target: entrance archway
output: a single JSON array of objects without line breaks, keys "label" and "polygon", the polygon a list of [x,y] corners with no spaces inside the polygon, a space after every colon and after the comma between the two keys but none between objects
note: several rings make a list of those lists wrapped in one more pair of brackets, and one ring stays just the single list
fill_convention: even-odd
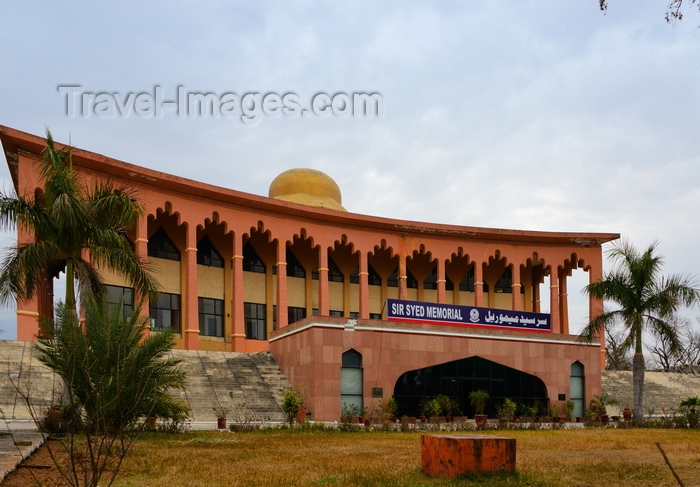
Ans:
[{"label": "entrance archway", "polygon": [[490,394],[484,412],[494,418],[497,408],[505,398],[510,398],[520,405],[532,406],[537,405],[541,414],[546,413],[548,406],[547,390],[543,381],[535,376],[477,356],[463,359],[407,372],[401,375],[395,384],[394,395],[399,407],[398,416],[419,416],[423,414],[421,410],[425,403],[441,394],[445,395],[458,402],[462,414],[472,417],[474,412],[469,400],[469,392],[482,389]]}]

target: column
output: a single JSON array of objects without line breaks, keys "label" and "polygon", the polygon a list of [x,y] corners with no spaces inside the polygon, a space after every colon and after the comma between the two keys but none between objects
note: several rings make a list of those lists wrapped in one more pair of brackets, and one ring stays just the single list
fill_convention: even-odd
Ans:
[{"label": "column", "polygon": [[[37,292],[31,300],[17,300],[17,340],[22,341],[35,341],[40,334],[39,326],[40,300]],[[34,241],[33,233],[18,226],[17,232],[17,241],[18,245]],[[42,284],[37,291],[41,293],[44,287]]]},{"label": "column", "polygon": [[[598,252],[589,269],[589,283],[600,282],[602,279],[602,257],[601,252]],[[596,317],[604,313],[603,300],[595,298],[589,295],[589,322]],[[601,350],[600,349],[601,370],[605,370],[605,357],[606,353],[605,332],[603,328],[600,333],[599,341]]]},{"label": "column", "polygon": [[551,329],[552,333],[560,334],[561,332],[559,307],[559,286],[558,282],[559,273],[557,268],[553,266],[550,266],[550,313]]},{"label": "column", "polygon": [[515,264],[511,264],[512,270],[512,282],[511,286],[512,298],[512,309],[516,311],[523,311],[523,303],[521,291],[522,286],[521,282],[520,267],[519,265],[514,263]]},{"label": "column", "polygon": [[475,306],[480,307],[484,307],[483,292],[483,267],[482,263],[478,262],[474,262],[474,277],[475,299]]},{"label": "column", "polygon": [[246,337],[245,330],[244,301],[243,247],[242,236],[242,232],[236,232],[233,234],[232,251],[232,301],[231,305],[232,323],[232,333],[231,338],[233,351],[240,352],[245,352],[245,341]]},{"label": "column", "polygon": [[565,270],[561,270],[560,273],[559,283],[560,287],[560,318],[561,330],[562,334],[569,334],[569,321],[568,304],[567,281],[567,273]]},{"label": "column", "polygon": [[186,233],[186,246],[183,258],[182,267],[182,283],[181,287],[182,291],[181,300],[184,322],[182,323],[185,345],[185,349],[190,350],[199,350],[199,333],[198,292],[197,267],[196,230],[196,225],[189,223],[185,223]]},{"label": "column", "polygon": [[369,319],[370,306],[369,299],[369,289],[368,278],[369,274],[368,269],[368,254],[360,249],[359,256],[359,269],[360,267],[359,276],[359,306],[360,318],[365,319]]},{"label": "column", "polygon": [[[138,219],[135,231],[135,252],[142,261],[147,263],[148,259],[148,219],[146,215]],[[140,309],[139,317],[143,319],[150,319],[149,300],[149,296],[143,296],[135,290],[134,293],[134,305],[138,305],[140,303],[141,308]]]},{"label": "column", "polygon": [[328,251],[325,246],[321,246],[319,250],[319,261],[318,298],[319,314],[325,316],[329,316],[329,288],[328,275],[329,271],[328,262]]},{"label": "column", "polygon": [[446,302],[446,291],[445,262],[441,259],[437,259],[437,302],[442,304]]},{"label": "column", "polygon": [[532,299],[533,301],[532,306],[533,312],[540,313],[540,273],[536,268],[532,268]]},{"label": "column", "polygon": [[277,290],[276,298],[277,304],[277,328],[280,329],[288,325],[287,285],[286,256],[286,242],[278,239],[277,242]]},{"label": "column", "polygon": [[406,257],[403,255],[399,255],[398,295],[398,299],[403,300],[407,300],[407,274]]}]

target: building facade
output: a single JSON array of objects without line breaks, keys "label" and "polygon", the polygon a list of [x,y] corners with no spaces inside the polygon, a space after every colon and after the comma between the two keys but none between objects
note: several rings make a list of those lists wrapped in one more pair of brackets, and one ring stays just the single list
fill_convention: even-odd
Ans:
[{"label": "building facade", "polygon": [[[89,186],[107,178],[136,188],[147,212],[128,236],[137,250],[152,266],[163,289],[143,312],[150,314],[151,330],[174,329],[179,349],[242,352],[271,351],[293,385],[307,389],[309,412],[317,419],[338,419],[343,402],[369,408],[387,396],[405,397],[405,413],[415,413],[420,398],[435,394],[414,376],[424,377],[427,370],[446,384],[463,383],[455,394],[463,399],[466,390],[486,383],[492,392],[505,383],[512,384],[492,397],[534,397],[553,404],[572,398],[583,401],[600,392],[600,369],[604,357],[603,336],[596,345],[581,344],[569,333],[567,279],[576,268],[588,273],[590,283],[602,278],[602,243],[618,238],[618,234],[566,233],[492,229],[406,221],[349,213],[342,206],[340,190],[333,180],[318,171],[300,169],[287,171],[273,181],[267,198],[180,178],[74,148],[73,167]],[[446,325],[388,319],[387,299],[539,313],[541,293],[549,293],[549,332]],[[32,196],[41,188],[36,161],[44,146],[43,138],[0,126],[0,137],[17,193]],[[17,303],[17,333],[20,340],[33,340],[38,332],[37,316],[51,312],[53,301],[50,281],[45,292],[30,302]],[[136,296],[119,276],[104,272],[109,297],[133,302]],[[445,371],[453,367],[491,370],[481,383]],[[515,383],[525,383],[534,376],[533,392],[512,394]],[[602,310],[602,302],[591,299],[588,306],[591,316]],[[17,242],[31,241],[32,236],[20,230]],[[496,378],[510,374],[510,382]],[[572,385],[583,390],[572,395]]]}]

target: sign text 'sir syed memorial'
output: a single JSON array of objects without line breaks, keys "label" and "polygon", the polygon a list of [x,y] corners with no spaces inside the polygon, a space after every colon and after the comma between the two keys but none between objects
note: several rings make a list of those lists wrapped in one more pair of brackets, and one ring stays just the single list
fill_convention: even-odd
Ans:
[{"label": "sign text 'sir syed memorial'", "polygon": [[550,314],[467,306],[441,304],[391,299],[387,299],[388,320],[395,320],[410,321],[462,326],[496,327],[501,328],[550,332],[551,328]]}]

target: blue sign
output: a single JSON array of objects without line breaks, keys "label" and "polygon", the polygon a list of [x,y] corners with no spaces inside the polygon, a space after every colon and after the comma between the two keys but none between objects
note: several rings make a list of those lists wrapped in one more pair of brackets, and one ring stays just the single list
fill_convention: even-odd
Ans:
[{"label": "blue sign", "polygon": [[551,331],[551,323],[550,314],[467,306],[442,304],[392,299],[387,299],[387,315],[389,320],[399,320],[462,326],[470,326],[491,327],[548,332]]}]

